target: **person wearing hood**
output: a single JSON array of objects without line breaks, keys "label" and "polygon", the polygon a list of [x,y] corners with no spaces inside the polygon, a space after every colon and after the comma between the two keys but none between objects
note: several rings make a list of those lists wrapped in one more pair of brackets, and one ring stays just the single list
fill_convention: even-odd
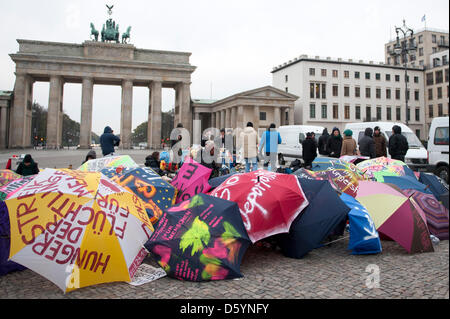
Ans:
[{"label": "person wearing hood", "polygon": [[304,165],[306,169],[310,169],[312,165],[312,163],[317,156],[317,146],[312,134],[312,133],[308,132],[306,135],[306,139],[302,142],[302,156],[304,161]]},{"label": "person wearing hood", "polygon": [[330,157],[339,158],[342,147],[342,142],[343,140],[341,135],[340,134],[340,130],[336,127],[334,127],[332,131],[332,135],[329,136],[327,143],[327,148],[328,154]]},{"label": "person wearing hood", "polygon": [[34,175],[39,173],[38,163],[34,162],[34,161],[30,154],[26,154],[22,162],[19,164],[17,170],[16,168],[16,173],[23,176],[27,176]]},{"label": "person wearing hood", "polygon": [[96,151],[94,150],[90,150],[86,156],[86,157],[83,163],[81,164],[83,164],[90,160],[96,159]]},{"label": "person wearing hood", "polygon": [[[243,149],[243,156],[245,160],[246,165],[245,172],[256,171],[258,167],[257,159],[258,153],[258,135],[254,128],[252,122],[248,122],[246,127],[240,135],[240,145]],[[251,165],[251,170],[250,168]]]},{"label": "person wearing hood", "polygon": [[343,156],[352,156],[357,155],[357,146],[356,141],[352,138],[353,132],[348,129],[344,131],[344,138],[342,144],[341,152],[340,155]]},{"label": "person wearing hood", "polygon": [[276,131],[276,124],[272,123],[269,127],[263,134],[260,141],[259,148],[260,153],[264,149],[263,153],[264,161],[264,169],[268,169],[269,164],[270,162],[271,170],[272,172],[276,172],[277,168],[278,145],[282,143],[282,140],[279,132]]},{"label": "person wearing hood", "polygon": [[405,160],[405,156],[409,148],[409,145],[407,140],[406,137],[401,134],[401,127],[397,125],[394,125],[392,129],[392,134],[390,138],[389,139],[389,145],[388,145],[390,157],[393,159],[399,160],[404,162]]},{"label": "person wearing hood", "polygon": [[120,138],[117,136],[113,134],[113,130],[108,126],[106,126],[103,133],[100,138],[100,142],[103,156],[112,155],[113,155],[115,150],[114,148],[115,146],[119,146],[120,142]]},{"label": "person wearing hood", "polygon": [[320,155],[325,155],[325,156],[329,155],[327,151],[327,142],[330,135],[329,134],[327,128],[324,128],[324,129],[321,136],[319,137],[318,146],[318,150]]},{"label": "person wearing hood", "polygon": [[149,167],[155,171],[155,172],[161,176],[162,174],[163,176],[163,172],[160,167],[160,153],[158,152],[153,152],[153,153],[145,158],[145,166],[148,167]]},{"label": "person wearing hood", "polygon": [[364,134],[364,136],[360,139],[359,144],[359,148],[361,156],[366,156],[372,158],[376,158],[375,143],[372,136],[373,136],[373,129],[371,128],[366,128]]},{"label": "person wearing hood", "polygon": [[376,157],[387,157],[387,149],[386,145],[387,143],[386,139],[382,133],[381,135],[381,131],[379,126],[374,127],[374,133],[373,137],[375,144],[375,149]]}]

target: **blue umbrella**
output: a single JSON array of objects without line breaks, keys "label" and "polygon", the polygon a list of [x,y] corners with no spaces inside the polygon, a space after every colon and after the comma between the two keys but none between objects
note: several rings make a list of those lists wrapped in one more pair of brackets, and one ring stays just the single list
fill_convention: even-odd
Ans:
[{"label": "blue umbrella", "polygon": [[440,200],[441,196],[449,191],[440,181],[438,177],[434,175],[434,174],[421,172],[420,175],[419,182],[428,185],[430,190],[437,200]]},{"label": "blue umbrella", "polygon": [[284,255],[293,258],[301,258],[310,251],[320,246],[322,241],[337,227],[339,223],[345,219],[350,210],[339,197],[328,181],[302,179],[298,178],[305,195],[309,202],[309,204],[301,214],[296,218],[292,224],[288,234],[282,234],[278,236],[278,243]]},{"label": "blue umbrella", "polygon": [[400,188],[402,190],[409,189],[413,189],[419,191],[423,193],[432,194],[432,192],[429,188],[428,185],[423,184],[420,182],[414,177],[415,178],[408,176],[384,176],[384,183],[388,183],[393,184]]},{"label": "blue umbrella", "polygon": [[353,197],[347,194],[343,193],[340,197],[343,202],[352,210],[348,213],[349,219],[349,228],[350,236],[348,249],[352,250],[352,254],[373,254],[380,253],[382,250],[380,239],[372,219],[364,206],[363,206]]},{"label": "blue umbrella", "polygon": [[[325,170],[329,167],[332,166],[336,168],[341,168],[338,164],[342,162],[338,158],[324,157],[316,157],[312,163],[312,167],[311,169],[312,171]],[[343,165],[342,168],[346,168]]]}]

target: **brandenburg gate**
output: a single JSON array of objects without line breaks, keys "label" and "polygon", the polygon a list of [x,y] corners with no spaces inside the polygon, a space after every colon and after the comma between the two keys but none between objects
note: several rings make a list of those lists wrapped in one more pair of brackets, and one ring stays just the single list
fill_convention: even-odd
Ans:
[{"label": "brandenburg gate", "polygon": [[[133,86],[147,87],[149,91],[148,114],[148,145],[153,148],[159,148],[161,141],[162,88],[175,88],[175,123],[182,123],[185,129],[192,130],[192,117],[190,91],[191,75],[197,67],[190,65],[189,60],[191,53],[137,49],[134,45],[125,43],[127,41],[100,42],[95,39],[81,44],[60,43],[26,40],[16,40],[19,44],[19,52],[10,55],[16,66],[16,76],[13,105],[10,118],[9,144],[11,148],[25,148],[31,146],[31,124],[32,116],[33,84],[37,81],[49,82],[49,95],[47,125],[47,148],[58,148],[62,144],[63,94],[65,83],[82,83],[81,103],[80,148],[90,148],[91,139],[93,101],[93,88],[95,84],[108,85],[117,85],[122,87],[120,132],[121,146],[125,149],[131,148]],[[108,125],[108,118],[115,116],[112,112],[104,115],[105,125]]]}]

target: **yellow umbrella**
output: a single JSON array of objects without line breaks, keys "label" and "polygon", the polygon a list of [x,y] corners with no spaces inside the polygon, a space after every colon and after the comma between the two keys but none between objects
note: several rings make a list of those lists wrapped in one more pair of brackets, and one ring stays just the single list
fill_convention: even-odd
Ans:
[{"label": "yellow umbrella", "polygon": [[66,169],[46,169],[24,186],[5,202],[9,213],[11,228],[11,240],[10,259],[40,274],[53,282],[65,292],[86,286],[115,281],[131,281],[136,270],[147,254],[144,244],[150,237],[154,230],[145,210],[145,204],[135,195],[110,180],[99,172],[84,172]]}]

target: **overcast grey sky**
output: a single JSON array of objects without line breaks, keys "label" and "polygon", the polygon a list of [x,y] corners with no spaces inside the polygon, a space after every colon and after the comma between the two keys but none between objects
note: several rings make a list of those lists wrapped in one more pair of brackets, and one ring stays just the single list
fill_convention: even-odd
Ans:
[{"label": "overcast grey sky", "polygon": [[[75,43],[81,43],[90,38],[90,21],[100,30],[107,17],[106,4],[114,4],[113,17],[123,34],[127,26],[132,26],[130,43],[139,48],[191,52],[191,64],[198,67],[192,76],[191,94],[193,98],[209,98],[220,99],[239,92],[272,84],[271,71],[273,67],[303,54],[367,60],[384,61],[384,44],[395,35],[394,26],[401,26],[403,18],[410,28],[419,29],[425,27],[421,19],[425,15],[428,28],[449,30],[449,0],[365,0],[317,0],[313,1],[277,0],[189,0],[154,1],[146,0],[33,0],[0,0],[2,40],[0,46],[0,90],[13,90],[15,78],[14,74],[15,66],[8,54],[19,51],[16,39],[26,39]],[[114,86],[94,86],[93,131],[99,134],[107,124],[119,134],[120,118],[121,88]],[[73,119],[80,121],[81,103],[81,85],[66,84],[64,90],[64,110]],[[133,99],[133,129],[146,120],[148,104],[148,89],[135,87]],[[36,83],[34,87],[34,99],[46,108],[48,103],[48,83]],[[166,88],[163,92],[163,110],[168,110],[174,106],[174,91]]]}]

